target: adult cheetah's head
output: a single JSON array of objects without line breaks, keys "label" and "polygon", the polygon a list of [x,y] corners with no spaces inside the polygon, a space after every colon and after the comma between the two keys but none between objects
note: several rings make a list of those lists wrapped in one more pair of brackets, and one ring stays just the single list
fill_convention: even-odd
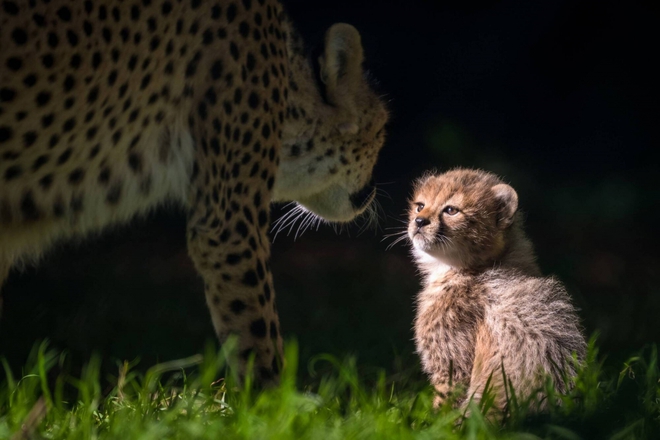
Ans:
[{"label": "adult cheetah's head", "polygon": [[[274,200],[294,200],[308,210],[329,221],[347,222],[364,212],[374,200],[376,189],[371,175],[385,137],[384,126],[388,118],[386,107],[366,81],[363,69],[363,52],[360,35],[353,26],[339,23],[330,27],[326,34],[323,54],[316,61],[290,55],[290,96],[287,111],[289,117],[283,126],[281,160],[274,190]],[[289,46],[294,54],[299,48]]]}]

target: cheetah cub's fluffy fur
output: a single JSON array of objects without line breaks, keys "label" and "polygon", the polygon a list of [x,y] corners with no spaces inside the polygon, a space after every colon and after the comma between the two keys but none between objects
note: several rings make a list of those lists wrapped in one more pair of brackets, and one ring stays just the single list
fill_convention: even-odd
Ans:
[{"label": "cheetah cub's fluffy fur", "polygon": [[457,169],[441,174],[427,174],[416,183],[410,209],[408,232],[413,254],[424,278],[423,289],[418,295],[415,325],[415,341],[422,365],[437,393],[435,407],[441,405],[454,384],[468,390],[462,402],[466,405],[470,398],[479,401],[488,382],[495,399],[495,408],[505,412],[509,385],[513,385],[517,398],[538,397],[542,409],[545,401],[539,391],[546,375],[550,375],[557,390],[563,393],[570,387],[565,378],[574,376],[576,364],[584,359],[586,345],[575,309],[563,285],[555,279],[541,276],[530,242],[522,231],[517,192],[493,174],[469,169]]}]

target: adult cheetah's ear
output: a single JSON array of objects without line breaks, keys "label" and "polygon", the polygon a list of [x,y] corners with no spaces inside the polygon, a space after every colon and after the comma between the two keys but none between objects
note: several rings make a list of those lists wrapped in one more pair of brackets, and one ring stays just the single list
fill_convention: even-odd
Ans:
[{"label": "adult cheetah's ear", "polygon": [[498,225],[503,229],[509,226],[513,223],[514,217],[518,207],[518,197],[516,191],[510,186],[506,184],[497,184],[491,188],[491,189],[495,196],[498,206],[499,213],[498,214]]},{"label": "adult cheetah's ear", "polygon": [[363,51],[360,34],[351,24],[338,23],[331,26],[326,33],[324,54],[319,57],[321,80],[326,86],[326,95],[329,102],[339,107],[348,108],[353,107],[354,95],[362,80]]}]

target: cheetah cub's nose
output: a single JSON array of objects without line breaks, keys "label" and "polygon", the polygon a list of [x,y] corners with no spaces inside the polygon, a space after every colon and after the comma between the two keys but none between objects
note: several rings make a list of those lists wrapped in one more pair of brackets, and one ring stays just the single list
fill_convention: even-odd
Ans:
[{"label": "cheetah cub's nose", "polygon": [[422,228],[422,227],[427,225],[431,223],[430,222],[427,218],[421,217],[417,217],[415,220],[415,222],[418,228]]}]

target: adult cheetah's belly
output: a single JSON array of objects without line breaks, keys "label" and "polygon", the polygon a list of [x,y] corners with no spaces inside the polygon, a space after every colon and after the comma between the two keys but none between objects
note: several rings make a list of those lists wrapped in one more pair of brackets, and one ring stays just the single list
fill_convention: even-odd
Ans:
[{"label": "adult cheetah's belly", "polygon": [[[20,253],[19,246],[42,247],[39,241],[90,232],[114,223],[124,222],[166,201],[186,203],[194,157],[193,141],[182,120],[174,121],[170,124],[154,125],[147,130],[134,129],[116,143],[110,134],[98,143],[72,142],[65,148],[49,150],[47,144],[35,144],[28,154],[23,154],[9,165],[6,161],[0,165],[2,173],[6,175],[8,167],[14,166],[21,170],[20,175],[0,185],[0,239],[4,252]],[[44,160],[44,165],[35,166]]]}]

